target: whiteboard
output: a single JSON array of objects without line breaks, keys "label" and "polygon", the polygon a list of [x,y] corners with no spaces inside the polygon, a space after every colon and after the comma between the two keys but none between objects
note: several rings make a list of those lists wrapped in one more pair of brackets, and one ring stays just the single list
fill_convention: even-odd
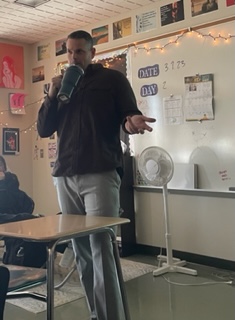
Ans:
[{"label": "whiteboard", "polygon": [[[207,36],[199,37],[193,33],[187,33],[179,39],[178,44],[170,44],[177,37],[166,38],[140,45],[141,51],[133,47],[129,53],[131,62],[132,84],[140,110],[146,115],[157,118],[156,124],[150,125],[154,128],[152,133],[147,132],[143,135],[137,135],[131,136],[131,149],[136,159],[147,146],[159,146],[165,149],[171,156],[175,163],[196,164],[198,173],[197,188],[229,191],[229,187],[235,187],[235,55],[235,37],[227,41],[221,38],[216,41]],[[213,102],[214,120],[185,122],[184,117],[185,77],[198,75],[196,74],[213,74]],[[166,124],[164,114],[163,99],[176,96],[182,98],[182,113],[181,122]],[[228,22],[199,30],[204,36],[208,34],[226,36],[235,34],[234,27],[234,22]],[[159,72],[152,72],[151,77],[140,78],[139,69],[158,65]],[[143,96],[143,89],[146,85],[153,89],[152,95]],[[164,50],[154,49],[158,46],[163,46],[168,45]],[[152,49],[147,52],[147,48]]]}]

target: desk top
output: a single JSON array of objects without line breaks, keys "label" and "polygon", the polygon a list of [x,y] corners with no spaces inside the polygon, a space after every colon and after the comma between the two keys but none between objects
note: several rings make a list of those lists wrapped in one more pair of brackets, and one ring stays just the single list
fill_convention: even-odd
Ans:
[{"label": "desk top", "polygon": [[0,236],[20,238],[27,239],[33,241],[40,241],[44,242],[56,240],[61,239],[67,239],[72,238],[78,236],[86,235],[90,232],[100,229],[117,225],[124,224],[130,222],[130,220],[125,218],[101,217],[95,217],[79,215],[66,214],[64,215],[55,215],[20,221],[3,224],[0,225]]}]

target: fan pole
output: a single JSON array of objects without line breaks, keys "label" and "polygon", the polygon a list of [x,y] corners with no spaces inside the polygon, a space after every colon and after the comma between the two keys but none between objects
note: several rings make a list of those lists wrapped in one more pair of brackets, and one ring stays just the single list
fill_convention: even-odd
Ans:
[{"label": "fan pole", "polygon": [[173,259],[172,248],[169,219],[168,208],[168,195],[167,184],[166,184],[164,185],[163,186],[163,199],[164,205],[165,227],[165,231],[166,247],[167,255],[166,257],[162,256],[158,256],[161,260],[165,260],[166,262],[167,263],[163,262],[163,266],[154,271],[153,270],[153,275],[156,276],[169,272],[178,272],[186,274],[195,275],[197,275],[197,271],[195,270],[183,267],[186,263],[186,261],[182,261],[178,259]]},{"label": "fan pole", "polygon": [[165,234],[167,253],[167,263],[168,265],[172,265],[173,263],[173,258],[171,240],[170,227],[168,205],[168,193],[167,186],[166,183],[163,187],[163,199],[164,207],[165,225]]}]

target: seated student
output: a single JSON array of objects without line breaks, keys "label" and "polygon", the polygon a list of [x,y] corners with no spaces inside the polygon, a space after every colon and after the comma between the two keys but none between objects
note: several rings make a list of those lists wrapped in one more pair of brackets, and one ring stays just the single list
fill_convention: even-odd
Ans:
[{"label": "seated student", "polygon": [[4,158],[0,155],[0,214],[16,214],[25,213],[32,214],[34,207],[34,201],[23,191],[19,189],[19,183],[18,179],[16,175],[8,171],[7,170],[6,162]]},{"label": "seated student", "polygon": [[[19,182],[17,176],[7,170],[6,162],[4,158],[0,155],[0,223],[12,222],[36,218],[36,216],[32,215],[34,208],[34,201],[23,191],[19,189]],[[2,260],[4,264],[8,264],[21,265],[31,267],[40,267],[44,265],[47,257],[46,244],[25,242],[23,239],[9,238],[3,238],[5,243],[5,251]]]}]

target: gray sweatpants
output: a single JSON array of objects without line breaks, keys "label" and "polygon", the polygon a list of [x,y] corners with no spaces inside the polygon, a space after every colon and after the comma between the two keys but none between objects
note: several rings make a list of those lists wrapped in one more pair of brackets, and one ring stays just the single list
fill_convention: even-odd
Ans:
[{"label": "gray sweatpants", "polygon": [[[110,236],[105,233],[101,233],[80,238],[73,239],[72,241],[78,269],[81,281],[85,291],[89,309],[91,313],[91,317],[100,320],[125,320],[125,316],[117,275]],[[119,193],[121,180],[115,169],[114,171],[105,172],[100,174],[93,174],[77,175],[70,177],[54,177],[54,181],[57,191],[59,205],[63,214],[80,214],[90,216],[103,216],[118,217],[120,208]]]}]

